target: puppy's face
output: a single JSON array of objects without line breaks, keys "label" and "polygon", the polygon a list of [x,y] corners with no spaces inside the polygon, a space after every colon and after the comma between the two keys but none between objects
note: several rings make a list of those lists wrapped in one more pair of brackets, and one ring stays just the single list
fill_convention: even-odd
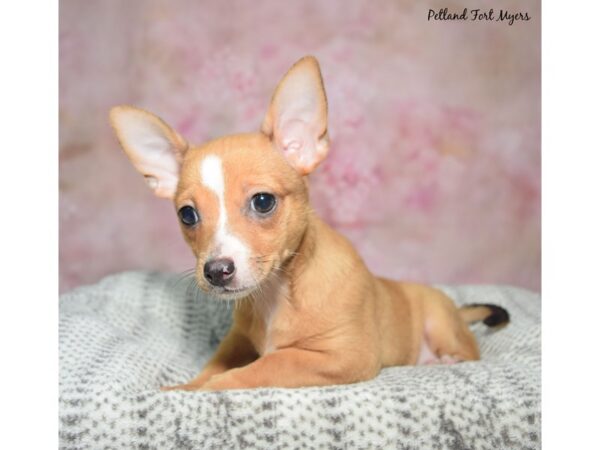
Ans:
[{"label": "puppy's face", "polygon": [[258,133],[221,138],[188,152],[182,164],[179,183],[174,199],[184,237],[197,258],[196,274],[199,286],[222,298],[237,298],[250,294],[270,276],[277,276],[282,265],[295,251],[306,227],[307,191],[303,178],[290,166],[265,135]]},{"label": "puppy's face", "polygon": [[306,57],[295,64],[277,87],[260,132],[223,137],[196,147],[190,147],[185,140],[158,117],[139,109],[122,106],[111,109],[111,122],[123,147],[136,169],[143,175],[157,196],[173,199],[184,237],[197,259],[196,278],[201,288],[219,298],[230,299],[245,297],[258,289],[267,279],[278,277],[284,263],[295,254],[307,226],[308,196],[304,175],[310,173],[326,156],[328,149],[326,100],[318,64],[314,58]]}]

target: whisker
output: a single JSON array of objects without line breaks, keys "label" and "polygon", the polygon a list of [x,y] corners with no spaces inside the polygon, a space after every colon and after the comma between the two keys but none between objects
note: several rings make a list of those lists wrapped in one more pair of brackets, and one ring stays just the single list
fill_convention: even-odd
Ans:
[{"label": "whisker", "polygon": [[188,269],[181,272],[177,274],[175,278],[171,281],[172,285],[170,285],[174,288],[175,288],[181,283],[188,280],[189,278],[194,276],[195,270],[195,268],[191,268],[193,269]]}]

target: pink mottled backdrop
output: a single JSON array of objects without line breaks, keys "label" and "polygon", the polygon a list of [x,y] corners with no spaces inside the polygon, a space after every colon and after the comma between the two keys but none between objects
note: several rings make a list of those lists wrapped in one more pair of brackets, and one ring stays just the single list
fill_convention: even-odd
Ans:
[{"label": "pink mottled backdrop", "polygon": [[481,7],[481,0],[409,1],[99,1],[61,0],[60,9],[60,283],[62,291],[124,269],[184,270],[193,266],[192,256],[182,241],[172,204],[154,197],[119,148],[106,120],[110,106],[128,102],[156,112],[194,143],[224,134],[258,129],[274,85],[293,62],[308,53],[320,59],[330,104],[331,157],[312,177],[313,201],[323,217],[354,242],[372,270],[382,275],[432,282],[461,283],[508,283],[538,290],[540,281],[540,3],[503,0],[493,2],[493,8],[527,11],[533,20],[512,24],[500,22],[427,22],[427,9]]}]

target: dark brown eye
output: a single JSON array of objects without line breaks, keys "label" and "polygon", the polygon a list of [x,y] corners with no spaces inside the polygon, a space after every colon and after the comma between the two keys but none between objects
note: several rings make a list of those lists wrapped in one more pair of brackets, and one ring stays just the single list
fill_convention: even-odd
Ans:
[{"label": "dark brown eye", "polygon": [[252,197],[251,202],[251,206],[254,211],[260,214],[267,214],[274,210],[276,203],[276,199],[274,195],[267,193],[258,193]]},{"label": "dark brown eye", "polygon": [[193,226],[199,222],[199,216],[196,210],[191,206],[184,206],[178,210],[178,215],[180,220],[184,225],[189,226]]}]

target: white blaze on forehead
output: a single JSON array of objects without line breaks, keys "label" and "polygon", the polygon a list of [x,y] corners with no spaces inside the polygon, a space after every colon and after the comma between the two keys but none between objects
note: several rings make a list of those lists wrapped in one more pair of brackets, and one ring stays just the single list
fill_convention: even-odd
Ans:
[{"label": "white blaze on forehead", "polygon": [[201,169],[201,179],[203,184],[214,192],[218,196],[221,206],[224,202],[224,179],[221,160],[220,158],[214,155],[209,155],[202,160]]},{"label": "white blaze on forehead", "polygon": [[215,193],[219,202],[219,216],[217,229],[213,238],[213,245],[212,258],[223,258],[228,257],[233,259],[236,269],[237,275],[232,284],[242,287],[248,287],[254,284],[253,278],[250,272],[249,261],[250,252],[248,246],[228,230],[228,221],[225,197],[225,184],[223,168],[221,159],[215,155],[208,155],[202,160],[200,168],[201,181],[203,185]]}]

